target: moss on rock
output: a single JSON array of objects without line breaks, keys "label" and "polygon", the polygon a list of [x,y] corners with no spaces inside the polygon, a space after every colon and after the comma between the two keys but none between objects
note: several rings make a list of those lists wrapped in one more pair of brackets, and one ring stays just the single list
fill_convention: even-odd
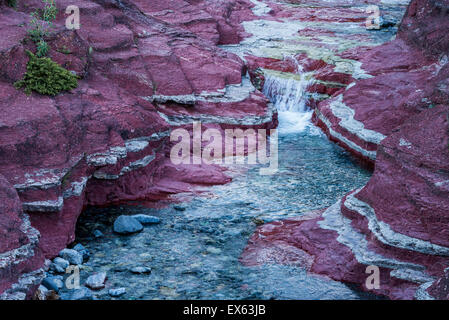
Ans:
[{"label": "moss on rock", "polygon": [[7,5],[10,7],[16,8],[17,6],[17,0],[7,0]]}]

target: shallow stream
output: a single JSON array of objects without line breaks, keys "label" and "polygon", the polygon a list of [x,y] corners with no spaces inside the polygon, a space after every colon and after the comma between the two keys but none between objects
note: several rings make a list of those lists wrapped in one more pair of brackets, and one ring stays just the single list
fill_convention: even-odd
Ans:
[{"label": "shallow stream", "polygon": [[[310,112],[306,110],[280,110],[279,145],[279,171],[274,175],[260,175],[258,165],[235,169],[233,181],[226,185],[212,187],[200,196],[184,194],[176,196],[188,200],[175,210],[173,205],[160,209],[132,205],[106,208],[89,208],[82,216],[79,223],[77,240],[90,249],[91,257],[82,273],[83,280],[93,272],[106,271],[108,275],[107,288],[95,294],[101,299],[109,299],[108,288],[125,287],[128,292],[120,299],[357,299],[369,297],[345,285],[320,276],[307,275],[301,266],[284,266],[273,263],[255,267],[245,267],[239,261],[239,257],[258,223],[298,216],[312,210],[330,206],[346,193],[365,184],[371,174],[359,167],[346,152],[331,142],[315,127],[310,122]],[[146,227],[142,233],[130,236],[118,236],[112,232],[112,223],[119,214],[150,214],[161,218],[161,224]],[[128,272],[132,266],[145,266],[153,268],[151,274],[137,275]],[[105,237],[92,240],[92,234],[95,229],[102,231]]]}]

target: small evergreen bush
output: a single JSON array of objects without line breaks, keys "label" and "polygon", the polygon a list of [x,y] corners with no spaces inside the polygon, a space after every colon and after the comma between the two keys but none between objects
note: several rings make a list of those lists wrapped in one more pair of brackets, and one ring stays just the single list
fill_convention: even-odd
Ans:
[{"label": "small evergreen bush", "polygon": [[41,57],[45,56],[48,52],[49,48],[44,38],[49,35],[50,31],[53,27],[53,22],[56,18],[57,10],[54,0],[42,0],[44,7],[43,9],[38,9],[30,14],[31,18],[29,25],[31,27],[28,31],[29,36],[35,43],[37,47],[37,56]]},{"label": "small evergreen bush", "polygon": [[10,7],[16,8],[17,6],[17,0],[7,0],[7,5]]},{"label": "small evergreen bush", "polygon": [[36,56],[40,58],[41,57],[43,57],[47,55],[49,48],[48,43],[41,39],[36,45]]},{"label": "small evergreen bush", "polygon": [[48,35],[49,26],[47,22],[43,21],[40,20],[39,12],[35,11],[30,14],[31,18],[30,23],[31,28],[28,31],[28,33],[31,38],[34,42],[36,42],[40,41],[44,37]]},{"label": "small evergreen bush", "polygon": [[64,91],[68,91],[77,87],[77,77],[73,74],[49,58],[40,58],[36,56],[31,52],[27,50],[27,54],[30,58],[27,64],[27,71],[23,79],[16,82],[14,85],[17,89],[24,88],[26,94],[30,94],[34,91],[43,95],[49,95],[54,96]]}]

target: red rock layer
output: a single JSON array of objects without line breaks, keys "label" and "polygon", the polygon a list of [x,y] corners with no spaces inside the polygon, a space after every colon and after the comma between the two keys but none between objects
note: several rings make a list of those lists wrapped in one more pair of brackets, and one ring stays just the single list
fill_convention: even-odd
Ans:
[{"label": "red rock layer", "polygon": [[[4,255],[25,244],[28,233],[20,228],[26,212],[30,215],[31,229],[40,231],[40,240],[33,238],[35,250],[22,260],[13,257],[7,259],[1,269],[0,292],[9,293],[25,274],[42,269],[44,257],[51,258],[74,239],[74,230],[78,216],[86,205],[104,205],[124,200],[143,199],[160,199],[172,193],[192,190],[198,184],[220,184],[230,181],[221,168],[214,165],[173,166],[169,159],[171,130],[180,127],[190,128],[194,120],[212,123],[220,130],[229,126],[270,128],[276,125],[276,116],[261,93],[253,88],[245,77],[246,67],[241,59],[218,48],[216,44],[237,42],[245,35],[239,25],[241,19],[251,19],[251,3],[245,0],[209,2],[203,1],[77,1],[81,16],[81,29],[72,31],[65,28],[65,8],[74,3],[63,0],[57,1],[59,12],[55,28],[47,39],[51,49],[48,56],[81,77],[78,88],[52,98],[34,94],[28,96],[13,87],[13,83],[23,77],[28,59],[24,50],[35,50],[33,43],[26,39],[29,13],[43,4],[39,0],[19,2],[17,10],[1,5],[0,10],[0,28],[5,36],[0,41],[0,172],[5,178],[0,181],[2,187],[12,200],[10,205],[5,202],[0,209],[0,223],[3,239],[0,244],[0,254]],[[27,293],[31,288],[18,290]]]},{"label": "red rock layer", "polygon": [[[342,54],[361,61],[362,68],[374,77],[360,80],[346,89],[336,93],[334,97],[319,104],[315,114],[315,121],[330,137],[358,156],[375,164],[374,174],[365,187],[354,191],[316,218],[289,220],[262,226],[252,238],[242,256],[242,261],[249,264],[266,262],[262,248],[273,246],[280,248],[288,247],[295,254],[286,255],[284,250],[271,252],[270,259],[284,263],[304,261],[310,272],[322,274],[336,280],[354,283],[366,290],[395,299],[448,299],[446,268],[449,264],[448,222],[449,215],[449,93],[447,83],[449,72],[448,55],[449,1],[416,0],[411,3],[401,24],[397,39],[374,49]],[[367,268],[370,264],[380,268],[380,289],[366,288]]]},{"label": "red rock layer", "polygon": [[[374,48],[351,56],[362,63],[361,68],[373,77],[360,80],[346,90],[336,93],[334,97],[321,103],[314,118],[317,124],[325,130],[329,136],[350,151],[372,163],[375,161],[375,151],[382,140],[409,118],[437,104],[447,104],[449,97],[447,83],[449,75],[448,52],[449,39],[447,32],[449,27],[447,7],[447,1],[412,1],[404,17],[395,40]],[[340,102],[338,106],[332,105],[335,100]],[[342,57],[347,57],[347,53],[343,53]]]},{"label": "red rock layer", "polygon": [[37,288],[44,275],[42,267],[44,264],[44,257],[39,246],[39,232],[31,226],[28,215],[23,213],[21,202],[16,191],[2,175],[0,175],[0,292],[2,292],[0,299],[23,299],[31,296],[33,290]]}]

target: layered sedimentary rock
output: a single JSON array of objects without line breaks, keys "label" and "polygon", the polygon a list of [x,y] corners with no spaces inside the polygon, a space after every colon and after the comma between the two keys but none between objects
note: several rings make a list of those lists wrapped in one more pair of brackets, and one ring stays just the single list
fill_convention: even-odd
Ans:
[{"label": "layered sedimentary rock", "polygon": [[447,104],[449,97],[447,89],[447,81],[449,73],[448,56],[449,39],[447,33],[448,28],[447,1],[413,1],[408,8],[395,40],[362,53],[344,52],[343,56],[349,55],[361,62],[361,68],[369,75],[369,79],[363,79],[319,105],[316,114],[316,121],[327,133],[330,137],[352,152],[372,163],[375,161],[377,147],[384,138],[389,135],[408,118],[440,103]]},{"label": "layered sedimentary rock", "polygon": [[29,216],[23,212],[21,202],[16,191],[2,175],[0,175],[0,283],[0,299],[10,299],[12,300],[23,299],[30,296],[40,283],[45,274],[44,269],[44,257],[39,246],[39,232],[31,225]]},{"label": "layered sedimentary rock", "polygon": [[[246,32],[251,33],[251,37],[244,39],[234,50],[247,62],[252,81],[256,87],[262,88],[267,87],[264,79],[269,78],[269,86],[275,83],[275,93],[282,94],[286,86],[304,86],[304,94],[308,106],[315,109],[314,122],[325,130],[329,137],[372,166],[378,143],[385,138],[385,130],[376,130],[364,123],[366,116],[362,103],[372,105],[375,101],[385,98],[386,102],[393,103],[392,98],[378,97],[380,92],[388,90],[389,83],[393,83],[399,79],[386,79],[388,84],[383,84],[384,79],[378,79],[386,88],[380,88],[372,79],[376,72],[383,72],[377,68],[380,64],[388,70],[408,71],[400,66],[413,62],[415,66],[421,66],[422,61],[427,61],[418,50],[408,48],[393,42],[394,52],[389,47],[388,41],[394,37],[408,1],[369,3],[378,6],[382,18],[377,29],[367,29],[366,25],[370,21],[367,4],[361,1],[339,2],[308,1],[307,4],[288,1],[258,2],[261,8],[258,19],[243,22]],[[406,89],[413,92],[413,79],[402,83],[401,93],[396,93],[396,100],[407,99]],[[415,82],[424,82],[428,74],[415,75]],[[391,126],[398,125],[400,121],[391,116]],[[354,106],[360,106],[357,115]],[[389,62],[382,64],[382,57]],[[419,54],[420,60],[415,56]]]},{"label": "layered sedimentary rock", "polygon": [[[194,185],[221,184],[229,181],[222,168],[214,165],[196,165],[174,166],[170,161],[170,131],[181,126],[191,131],[193,121],[198,120],[222,130],[226,126],[270,128],[276,124],[275,112],[261,93],[255,89],[246,77],[246,67],[240,58],[217,47],[218,43],[238,42],[243,35],[238,26],[240,11],[249,12],[252,4],[246,1],[226,1],[226,5],[208,6],[205,1],[77,1],[81,16],[81,29],[68,31],[65,27],[65,9],[71,1],[56,1],[59,11],[56,23],[47,40],[50,47],[49,57],[80,77],[78,88],[52,98],[32,93],[28,96],[14,88],[13,83],[23,77],[28,59],[24,50],[35,50],[34,44],[27,37],[27,25],[32,11],[42,6],[42,1],[18,2],[18,9],[0,6],[0,26],[3,36],[0,45],[0,166],[2,193],[11,200],[3,205],[0,211],[0,223],[3,227],[0,248],[3,262],[0,291],[10,299],[13,292],[23,292],[15,297],[24,298],[37,282],[24,277],[39,272],[44,265],[44,258],[51,258],[73,240],[77,218],[85,205],[104,205],[125,200],[162,198],[172,193],[191,191]],[[27,252],[16,256],[12,253],[27,245]]]},{"label": "layered sedimentary rock", "polygon": [[[328,276],[336,280],[356,283],[367,290],[365,282],[368,276],[365,269],[372,264],[380,268],[380,288],[371,291],[393,298],[400,299],[422,298],[426,296],[423,289],[440,276],[449,263],[449,247],[447,243],[447,231],[449,200],[447,187],[449,156],[448,141],[448,106],[438,106],[411,118],[394,133],[382,142],[377,153],[376,169],[372,178],[364,188],[353,191],[318,217],[308,217],[300,219],[277,222],[260,228],[252,238],[248,247],[243,255],[244,262],[251,264],[265,262],[256,258],[264,255],[261,248],[275,244],[279,247],[290,247],[295,256],[309,256],[308,263],[310,271]],[[287,257],[285,263],[294,263],[294,259]]]},{"label": "layered sedimentary rock", "polygon": [[[321,214],[272,223],[261,227],[252,237],[242,256],[242,261],[247,264],[257,264],[272,260],[288,263],[300,263],[311,272],[321,274],[337,280],[356,284],[365,290],[395,299],[425,299],[438,298],[447,299],[447,269],[449,262],[449,246],[447,234],[449,203],[449,191],[447,187],[449,175],[449,143],[448,48],[449,3],[445,1],[425,1],[417,0],[410,3],[395,40],[371,49],[359,48],[342,52],[340,56],[358,61],[367,76],[334,93],[331,98],[318,104],[314,117],[317,124],[334,140],[354,154],[375,165],[374,174],[365,187],[351,192]],[[366,281],[371,273],[369,266],[379,267],[380,284],[379,288],[367,287]],[[266,247],[281,248],[266,255]]]}]

